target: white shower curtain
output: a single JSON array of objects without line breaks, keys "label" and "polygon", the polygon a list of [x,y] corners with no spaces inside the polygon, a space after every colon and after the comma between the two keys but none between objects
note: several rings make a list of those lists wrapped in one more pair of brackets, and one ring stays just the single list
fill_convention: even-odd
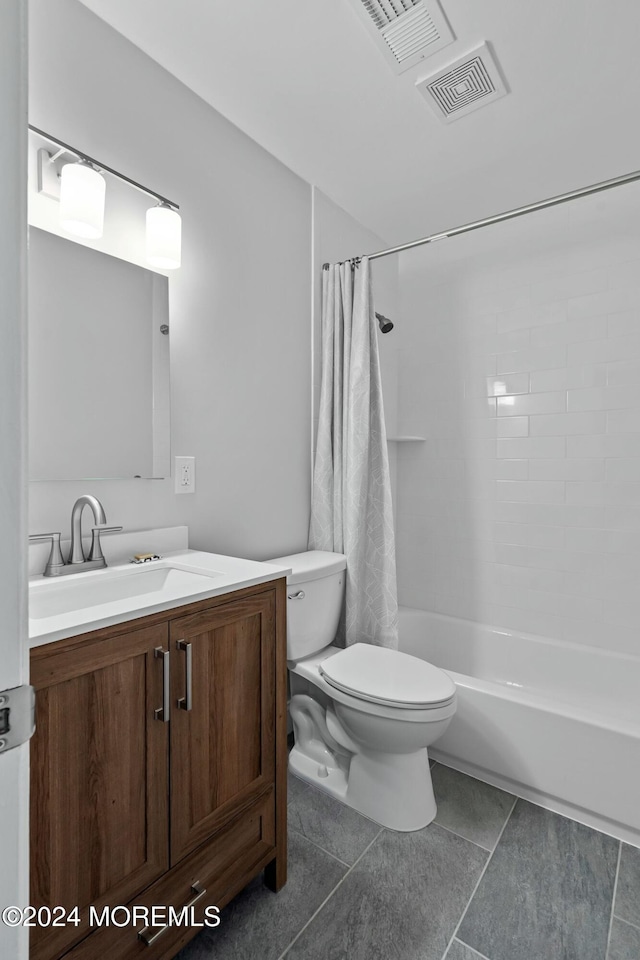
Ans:
[{"label": "white shower curtain", "polygon": [[309,548],[344,553],[347,558],[346,601],[339,637],[347,645],[358,641],[398,648],[398,618],[394,535],[390,479],[377,340],[377,324],[372,298],[369,260],[365,258],[323,268],[322,307],[322,373],[309,540]]}]

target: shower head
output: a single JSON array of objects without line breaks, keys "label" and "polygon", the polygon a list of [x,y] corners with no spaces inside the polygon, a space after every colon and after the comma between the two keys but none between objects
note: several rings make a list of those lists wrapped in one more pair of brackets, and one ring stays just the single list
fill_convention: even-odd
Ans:
[{"label": "shower head", "polygon": [[382,333],[386,333],[390,332],[393,328],[394,324],[389,319],[385,317],[381,314],[376,312],[375,315],[378,321],[380,329]]}]

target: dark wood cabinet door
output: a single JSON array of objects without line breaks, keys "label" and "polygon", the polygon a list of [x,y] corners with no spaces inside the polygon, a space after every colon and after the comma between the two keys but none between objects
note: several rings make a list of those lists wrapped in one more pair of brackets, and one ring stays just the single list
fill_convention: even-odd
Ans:
[{"label": "dark wood cabinet door", "polygon": [[82,926],[32,928],[31,959],[58,957],[89,932],[86,920],[89,905],[124,904],[164,873],[168,867],[168,725],[153,717],[163,701],[163,661],[153,653],[158,646],[168,651],[168,624],[128,631],[99,641],[80,638],[31,651],[31,678],[37,692],[36,731],[31,743],[31,904],[81,908]]},{"label": "dark wood cabinet door", "polygon": [[[175,863],[202,843],[231,818],[240,814],[274,782],[276,645],[275,641],[276,591],[269,590],[170,622],[170,645],[172,662],[171,767],[171,863]],[[187,703],[188,659],[191,663],[191,695]]]}]

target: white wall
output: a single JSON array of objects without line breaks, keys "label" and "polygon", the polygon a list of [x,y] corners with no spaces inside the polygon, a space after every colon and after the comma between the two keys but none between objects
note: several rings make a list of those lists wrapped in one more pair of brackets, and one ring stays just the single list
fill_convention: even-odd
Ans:
[{"label": "white wall", "polygon": [[424,435],[426,443],[402,447],[398,469],[398,571],[401,602],[415,607],[617,651],[640,653],[640,222],[640,187],[627,187],[401,255],[400,431]]},{"label": "white wall", "polygon": [[[29,530],[68,529],[71,505],[79,494],[92,491],[103,501],[109,521],[133,529],[187,522],[193,547],[263,559],[306,547],[309,508],[310,380],[310,306],[311,188],[135,47],[74,0],[30,0],[30,122],[179,203],[183,220],[183,266],[170,279],[172,374],[173,454],[196,456],[197,490],[193,496],[175,496],[170,481],[128,481],[31,483]],[[108,180],[108,219],[101,248],[139,262],[143,259],[141,217],[147,204],[139,195]],[[41,225],[54,224],[55,202],[32,199],[31,219]]]},{"label": "white wall", "polygon": [[[314,188],[314,238],[313,261],[314,266],[313,309],[313,435],[315,439],[320,392],[322,263],[333,263],[357,256],[374,252],[389,246],[385,241],[360,223],[316,188]],[[378,336],[386,429],[389,435],[396,434],[397,416],[397,366],[398,346],[397,331],[401,325],[399,313],[400,297],[398,282],[398,256],[391,256],[374,261],[371,266],[375,309],[397,324],[390,333]],[[395,444],[389,444],[389,453],[392,488],[395,503],[395,487],[396,455]]]},{"label": "white wall", "polygon": [[[25,462],[26,384],[24,356],[26,295],[26,229],[26,40],[25,5],[18,0],[5,0],[0,6],[0,165],[3,174],[0,183],[0,288],[2,295],[0,318],[0,521],[0,608],[2,612],[2,628],[0,632],[0,690],[27,682],[28,668],[26,642],[26,466]],[[29,746],[24,745],[0,754],[0,904],[25,906],[28,902],[28,872]],[[28,930],[0,924],[0,956],[24,960],[28,954]]]}]

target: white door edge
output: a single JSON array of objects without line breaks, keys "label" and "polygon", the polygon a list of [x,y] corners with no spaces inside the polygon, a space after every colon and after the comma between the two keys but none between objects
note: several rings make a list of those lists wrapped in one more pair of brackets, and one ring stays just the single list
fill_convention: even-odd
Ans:
[{"label": "white door edge", "polygon": [[[0,316],[0,610],[0,690],[28,683],[27,613],[26,446],[26,221],[27,71],[27,0],[2,0],[0,7],[0,136],[0,210],[0,289],[3,295]],[[0,957],[28,960],[28,929],[3,922],[3,909],[12,906],[23,907],[28,904],[29,830],[29,743],[0,753],[0,951]]]}]

